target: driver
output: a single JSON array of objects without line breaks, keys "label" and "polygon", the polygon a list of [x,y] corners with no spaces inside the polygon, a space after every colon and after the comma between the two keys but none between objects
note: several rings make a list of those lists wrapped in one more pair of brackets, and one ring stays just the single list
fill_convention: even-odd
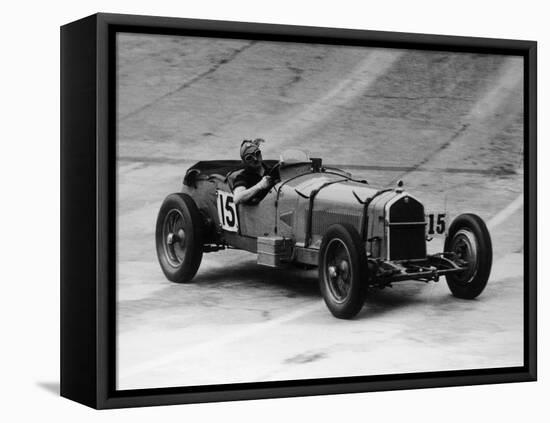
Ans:
[{"label": "driver", "polygon": [[240,155],[245,167],[242,172],[236,176],[233,191],[235,204],[244,203],[254,200],[257,202],[262,199],[273,185],[271,177],[267,175],[270,169],[263,163],[261,151],[259,145],[265,140],[258,138],[253,140],[243,140],[240,149]]}]

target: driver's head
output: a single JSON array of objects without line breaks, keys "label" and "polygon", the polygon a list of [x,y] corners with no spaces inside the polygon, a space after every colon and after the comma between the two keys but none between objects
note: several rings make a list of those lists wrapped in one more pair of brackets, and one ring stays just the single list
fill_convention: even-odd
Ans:
[{"label": "driver's head", "polygon": [[243,140],[241,144],[240,151],[240,155],[243,162],[246,166],[251,168],[258,169],[262,166],[262,156],[260,148],[260,143],[264,142],[264,140],[260,138],[257,138],[253,140]]}]

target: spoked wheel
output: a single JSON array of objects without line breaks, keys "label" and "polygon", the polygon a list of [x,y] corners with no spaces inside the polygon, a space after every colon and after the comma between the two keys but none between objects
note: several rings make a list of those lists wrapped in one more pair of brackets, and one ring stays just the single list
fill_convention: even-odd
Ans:
[{"label": "spoked wheel", "polygon": [[474,214],[464,214],[457,217],[451,225],[448,236],[445,242],[445,252],[449,252],[454,254],[456,263],[466,268],[463,272],[446,275],[448,285],[453,295],[459,298],[468,299],[472,299],[481,294],[487,283],[490,273],[492,265],[492,242],[487,227],[481,218]]},{"label": "spoked wheel", "polygon": [[364,246],[354,226],[337,224],[330,227],[324,236],[320,251],[319,262],[319,275],[320,289],[327,306],[335,317],[346,319],[354,317],[361,309],[364,303],[367,285],[366,274],[366,258]]},{"label": "spoked wheel", "polygon": [[203,232],[203,225],[199,210],[191,197],[185,194],[177,193],[168,196],[163,203],[158,214],[156,229],[156,246],[158,259],[164,274],[171,281],[181,283],[190,281],[196,273],[202,260]]},{"label": "spoked wheel", "polygon": [[185,258],[187,246],[186,241],[184,218],[182,212],[176,209],[171,209],[165,217],[162,228],[163,246],[166,257],[169,263],[174,267],[181,266]]},{"label": "spoked wheel", "polygon": [[326,268],[325,266],[327,285],[330,293],[335,302],[342,303],[348,298],[351,287],[352,273],[350,266],[350,254],[345,244],[342,240],[335,238],[330,241],[325,252],[326,256]]}]

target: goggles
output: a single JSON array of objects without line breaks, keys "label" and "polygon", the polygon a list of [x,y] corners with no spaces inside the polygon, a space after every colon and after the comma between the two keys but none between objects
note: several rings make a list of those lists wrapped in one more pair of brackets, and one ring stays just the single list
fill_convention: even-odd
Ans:
[{"label": "goggles", "polygon": [[246,163],[252,163],[260,159],[261,155],[261,150],[256,150],[255,152],[251,153],[245,155],[243,159]]}]

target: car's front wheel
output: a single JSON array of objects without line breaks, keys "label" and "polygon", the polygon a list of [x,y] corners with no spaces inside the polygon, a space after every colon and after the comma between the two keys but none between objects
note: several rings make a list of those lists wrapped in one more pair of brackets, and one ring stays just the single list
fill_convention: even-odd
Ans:
[{"label": "car's front wheel", "polygon": [[481,294],[487,283],[490,273],[492,265],[492,244],[489,232],[483,220],[478,216],[474,214],[462,214],[457,217],[450,226],[448,235],[445,241],[445,252],[449,252],[454,254],[454,260],[460,265],[466,267],[465,271],[446,275],[447,283],[453,295],[459,298],[466,299],[472,299]]},{"label": "car's front wheel", "polygon": [[335,317],[345,319],[353,318],[361,309],[364,303],[367,290],[367,268],[365,248],[357,231],[353,226],[346,224],[335,224],[330,227],[324,235],[320,250],[319,261],[319,277],[320,289],[327,307]]},{"label": "car's front wheel", "polygon": [[180,283],[188,282],[194,277],[201,263],[203,251],[203,222],[199,211],[194,201],[188,194],[176,193],[168,196],[164,201],[159,211],[156,226],[156,247],[158,259],[162,270],[169,281]]}]

